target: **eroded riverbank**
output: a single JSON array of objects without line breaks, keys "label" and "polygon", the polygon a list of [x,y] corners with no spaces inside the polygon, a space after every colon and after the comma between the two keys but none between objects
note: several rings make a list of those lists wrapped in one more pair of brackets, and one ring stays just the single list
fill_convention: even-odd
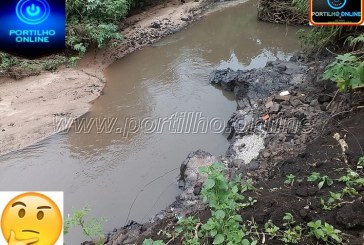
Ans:
[{"label": "eroded riverbank", "polygon": [[[253,238],[260,244],[281,244],[280,237],[258,232],[269,220],[284,230],[283,217],[286,213],[292,214],[297,224],[304,224],[317,219],[326,222],[340,230],[344,242],[350,244],[361,244],[364,238],[363,187],[355,187],[356,194],[343,194],[340,204],[333,206],[326,200],[334,193],[340,192],[346,185],[339,180],[350,169],[360,171],[359,160],[363,155],[364,140],[362,119],[364,114],[363,90],[357,90],[350,93],[338,93],[333,82],[320,80],[320,76],[328,60],[312,62],[299,62],[299,56],[295,56],[290,62],[269,62],[266,67],[247,71],[219,70],[213,72],[210,79],[212,83],[234,91],[238,106],[237,110],[230,119],[230,148],[223,157],[216,157],[207,152],[199,150],[190,154],[181,166],[180,185],[184,190],[174,203],[146,223],[131,222],[126,226],[107,235],[107,244],[140,244],[146,239],[161,240],[169,244],[184,244],[183,236],[175,231],[179,218],[190,216],[195,217],[200,225],[195,227],[197,235],[200,227],[210,216],[210,209],[201,199],[201,188],[206,177],[197,174],[199,167],[208,166],[215,162],[224,163],[228,177],[233,178],[239,174],[253,182],[255,189],[244,193],[245,201],[249,197],[257,203],[239,210],[239,214],[243,217],[243,222],[249,221],[255,227],[253,231],[247,229],[247,237]],[[250,137],[262,138],[264,145],[255,160],[246,159],[246,154],[251,152],[253,145],[259,143],[257,139],[250,141]],[[314,172],[333,180],[333,184],[328,183],[323,187],[306,179]],[[297,244],[318,244],[312,236],[303,236]],[[289,175],[293,176],[290,182],[286,182]],[[301,234],[307,233],[304,226]]]}]

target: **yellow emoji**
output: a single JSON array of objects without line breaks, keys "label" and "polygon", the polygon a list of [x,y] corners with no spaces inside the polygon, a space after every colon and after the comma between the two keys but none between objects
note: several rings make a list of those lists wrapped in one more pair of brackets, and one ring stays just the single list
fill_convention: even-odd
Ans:
[{"label": "yellow emoji", "polygon": [[29,244],[40,245],[54,245],[58,239],[62,230],[62,218],[60,210],[54,201],[48,197],[42,194],[33,192],[29,192],[17,196],[10,201],[6,206],[1,217],[1,227],[4,238],[7,240],[9,245],[25,245]]}]

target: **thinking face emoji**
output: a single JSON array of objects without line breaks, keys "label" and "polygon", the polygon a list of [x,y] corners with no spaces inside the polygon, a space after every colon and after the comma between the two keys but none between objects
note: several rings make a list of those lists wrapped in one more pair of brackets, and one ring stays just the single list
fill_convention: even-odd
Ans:
[{"label": "thinking face emoji", "polygon": [[29,192],[20,195],[14,198],[8,203],[3,212],[1,219],[1,227],[4,238],[8,241],[9,245],[13,243],[18,244],[50,245],[54,245],[59,238],[62,228],[62,217],[59,209],[55,202],[45,195],[39,193]]}]

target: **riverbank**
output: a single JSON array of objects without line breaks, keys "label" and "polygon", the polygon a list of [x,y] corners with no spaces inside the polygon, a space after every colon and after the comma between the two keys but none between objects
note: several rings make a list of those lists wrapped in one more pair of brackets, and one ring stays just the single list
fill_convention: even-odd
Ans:
[{"label": "riverbank", "polygon": [[[344,241],[350,244],[362,244],[364,237],[363,189],[359,186],[357,195],[344,195],[339,204],[329,208],[323,206],[322,200],[327,201],[332,193],[339,193],[346,185],[337,180],[346,174],[348,168],[356,169],[359,157],[363,156],[364,139],[362,119],[364,115],[363,91],[359,90],[349,93],[338,93],[334,83],[320,79],[323,70],[329,60],[302,62],[300,56],[295,56],[288,62],[269,62],[265,68],[246,71],[220,70],[214,71],[210,77],[211,83],[230,91],[234,91],[237,102],[237,110],[229,120],[230,132],[227,137],[230,141],[230,147],[225,156],[217,157],[201,150],[191,153],[181,166],[179,185],[185,190],[177,197],[177,201],[143,225],[130,221],[128,225],[107,235],[107,244],[141,244],[144,239],[162,240],[169,244],[183,244],[180,236],[173,234],[179,217],[194,216],[203,223],[210,217],[210,209],[201,201],[200,193],[204,178],[196,174],[200,166],[207,166],[215,162],[224,163],[229,177],[239,174],[254,181],[255,190],[244,193],[247,200],[248,196],[258,202],[240,212],[244,220],[254,221],[259,229],[264,229],[264,225],[270,220],[283,230],[283,215],[290,212],[299,225],[318,219],[328,223],[342,231]],[[315,171],[334,180],[334,184],[321,187],[307,179]],[[281,244],[277,237],[272,239],[266,234],[252,234],[263,244]],[[316,244],[317,240],[305,236],[298,244]],[[287,175],[293,175],[295,180],[287,182]],[[252,151],[257,154],[249,157]],[[261,143],[263,147],[255,147]],[[303,232],[309,233],[305,227]]]},{"label": "riverbank", "polygon": [[180,1],[172,0],[156,6],[128,18],[121,25],[124,40],[119,46],[98,50],[90,51],[79,63],[77,67],[73,68],[60,69],[55,72],[45,72],[38,76],[32,76],[17,80],[5,77],[0,79],[0,100],[2,117],[0,119],[0,155],[24,148],[40,141],[60,131],[60,127],[55,130],[53,120],[58,116],[66,116],[73,119],[79,118],[89,111],[92,102],[100,96],[105,85],[103,70],[116,60],[121,58],[128,54],[145,46],[150,45],[164,37],[180,30],[214,10],[239,3],[243,1],[234,1],[227,3],[215,4],[211,1],[188,1],[182,4]]}]

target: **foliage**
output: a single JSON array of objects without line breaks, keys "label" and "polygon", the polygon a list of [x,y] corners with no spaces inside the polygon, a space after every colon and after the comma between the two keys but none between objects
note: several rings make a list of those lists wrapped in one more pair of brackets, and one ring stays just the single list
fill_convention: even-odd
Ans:
[{"label": "foliage", "polygon": [[[256,244],[258,241],[249,241],[246,237],[247,232],[246,227],[240,224],[243,221],[241,216],[237,212],[238,210],[247,206],[247,204],[242,204],[244,197],[241,193],[250,188],[245,188],[243,189],[240,183],[241,179],[239,175],[235,180],[229,181],[224,175],[224,166],[218,163],[215,163],[210,166],[200,168],[200,172],[207,175],[207,179],[204,184],[201,192],[203,199],[203,201],[208,203],[211,210],[211,216],[207,222],[201,226],[202,234],[206,237],[211,237],[213,241],[212,244],[236,244],[240,243],[245,244]],[[249,199],[248,205],[254,204],[253,199]]]},{"label": "foliage", "polygon": [[309,3],[307,0],[292,0],[292,5],[298,9],[302,15],[306,16],[309,8]]},{"label": "foliage", "polygon": [[333,81],[337,83],[338,88],[343,91],[350,89],[359,87],[364,85],[364,61],[360,61],[358,57],[348,53],[337,56],[334,62],[333,62],[326,67],[323,77],[323,79],[328,79]]},{"label": "foliage", "polygon": [[[187,245],[212,244],[225,244],[230,245],[241,244],[246,245],[257,244],[261,241],[265,241],[266,237],[282,241],[285,244],[296,244],[302,241],[303,237],[312,236],[328,244],[342,243],[342,238],[341,231],[336,229],[331,225],[327,223],[322,224],[320,220],[310,222],[307,224],[301,224],[296,221],[291,213],[286,213],[282,218],[283,222],[282,227],[278,227],[270,220],[264,224],[263,229],[257,225],[254,219],[244,221],[239,214],[239,210],[246,207],[247,203],[255,204],[253,197],[245,201],[243,194],[250,190],[255,190],[251,179],[243,181],[239,175],[234,179],[230,180],[225,177],[225,167],[217,162],[211,165],[212,166],[200,168],[200,172],[207,177],[203,185],[202,192],[202,197],[204,201],[208,203],[211,212],[211,216],[205,224],[191,215],[184,218],[179,218],[174,233],[168,233],[168,244],[177,237],[181,238],[182,244]],[[334,181],[327,176],[322,176],[318,173],[314,172],[308,178],[309,181],[318,182],[321,189],[325,184],[332,185]],[[330,192],[330,197],[327,202],[335,206],[341,201],[344,195],[344,189],[342,193],[338,193]],[[153,241],[149,239],[142,244],[151,245],[157,244],[164,245],[162,241]],[[295,178],[291,176],[290,181]]]},{"label": "foliage", "polygon": [[362,34],[356,37],[352,36],[350,36],[348,37],[346,41],[347,42],[349,42],[351,46],[355,47],[354,48],[358,45],[362,43],[364,43],[364,34]]},{"label": "foliage", "polygon": [[364,187],[364,178],[363,178],[356,172],[350,169],[348,170],[346,175],[339,178],[339,181],[345,183],[346,186],[349,187],[357,187],[359,186]]},{"label": "foliage", "polygon": [[307,181],[312,182],[318,182],[318,188],[321,190],[325,183],[327,184],[325,185],[331,186],[333,184],[333,180],[328,176],[327,175],[323,176],[321,176],[321,174],[317,172],[312,172],[310,176],[308,176]]},{"label": "foliage", "polygon": [[301,236],[302,228],[300,225],[296,225],[296,222],[293,217],[292,214],[288,213],[286,213],[283,218],[284,222],[283,225],[285,228],[282,239],[280,240],[286,243],[294,244],[298,243],[301,239]]},{"label": "foliage", "polygon": [[284,182],[285,184],[293,186],[296,176],[292,174],[286,176],[286,180]]},{"label": "foliage", "polygon": [[86,52],[87,47],[92,44],[96,44],[99,47],[103,47],[109,40],[114,39],[119,40],[123,38],[118,31],[118,22],[126,16],[130,6],[130,2],[127,0],[80,0],[66,0],[67,20],[67,36],[66,43],[68,47],[82,54]]},{"label": "foliage", "polygon": [[338,202],[341,201],[342,201],[343,194],[339,192],[340,193],[331,192],[330,190],[330,196],[326,202],[324,199],[321,199],[321,205],[324,210],[331,210],[339,206]]},{"label": "foliage", "polygon": [[342,243],[341,231],[336,229],[331,225],[325,222],[325,224],[322,224],[321,220],[316,220],[318,221],[312,221],[307,224],[310,230],[310,234],[316,238],[317,239],[324,241],[326,244],[335,243],[335,244]]},{"label": "foliage", "polygon": [[320,52],[326,47],[334,45],[341,37],[343,29],[343,27],[333,26],[325,26],[323,27],[318,27],[312,28],[309,30],[301,30],[298,32],[301,43],[301,44],[306,50],[307,51],[313,53],[318,53]]},{"label": "foliage", "polygon": [[86,220],[85,216],[88,214],[91,209],[87,206],[79,210],[74,210],[72,215],[70,215],[64,219],[64,235],[68,234],[69,230],[72,228],[76,227],[80,227],[81,228],[84,235],[93,241],[98,245],[104,244],[104,239],[105,237],[103,232],[102,223],[106,221],[105,219],[101,218],[93,218]]},{"label": "foliage", "polygon": [[199,221],[192,216],[187,217],[179,219],[177,223],[176,231],[178,234],[182,234],[182,244],[185,245],[196,245],[200,244],[200,240],[197,232],[197,228],[196,228],[199,223]]},{"label": "foliage", "polygon": [[273,224],[272,220],[268,220],[268,221],[269,222],[265,223],[264,228],[265,232],[273,238],[277,236],[278,234],[278,230],[279,232],[280,228]]},{"label": "foliage", "polygon": [[165,245],[165,244],[164,242],[160,240],[154,241],[151,239],[146,239],[143,241],[143,245]]}]

